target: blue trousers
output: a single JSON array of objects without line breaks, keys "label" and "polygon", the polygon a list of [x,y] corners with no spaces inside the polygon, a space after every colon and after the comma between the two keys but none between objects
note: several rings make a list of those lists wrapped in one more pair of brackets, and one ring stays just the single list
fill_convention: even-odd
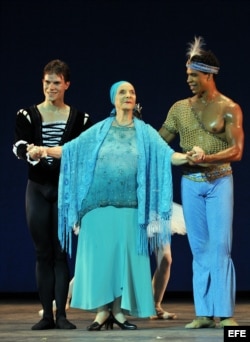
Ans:
[{"label": "blue trousers", "polygon": [[209,182],[198,182],[182,177],[181,186],[182,202],[188,238],[193,257],[193,292],[196,316],[232,317],[234,312],[236,286],[234,265],[231,258],[232,238],[233,206],[233,176],[229,175]]}]

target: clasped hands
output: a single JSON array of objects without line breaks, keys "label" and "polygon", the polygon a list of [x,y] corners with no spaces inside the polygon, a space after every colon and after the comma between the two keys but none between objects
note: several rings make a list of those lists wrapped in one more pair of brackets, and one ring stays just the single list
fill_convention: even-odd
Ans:
[{"label": "clasped hands", "polygon": [[199,164],[203,162],[205,158],[205,153],[202,148],[201,148],[198,146],[194,146],[191,151],[186,152],[188,163],[191,165]]},{"label": "clasped hands", "polygon": [[[191,151],[186,152],[187,160],[190,165],[192,165],[199,164],[203,162],[205,158],[205,153],[202,148],[198,146],[194,146]],[[37,146],[33,144],[29,144],[27,147],[27,151],[31,159],[38,161],[42,158],[46,158],[47,154],[46,147],[42,146]]]},{"label": "clasped hands", "polygon": [[37,146],[33,144],[29,144],[27,147],[27,151],[29,155],[32,160],[38,161],[42,158],[48,157],[47,156],[46,148],[42,146]]}]

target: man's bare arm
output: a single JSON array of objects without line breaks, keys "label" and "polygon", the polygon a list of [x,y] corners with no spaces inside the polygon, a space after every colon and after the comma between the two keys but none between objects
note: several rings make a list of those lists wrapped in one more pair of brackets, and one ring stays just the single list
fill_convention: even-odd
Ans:
[{"label": "man's bare arm", "polygon": [[234,103],[234,104],[227,108],[225,115],[225,128],[226,138],[230,147],[217,153],[209,155],[205,155],[203,161],[206,163],[214,163],[229,162],[240,161],[242,157],[244,144],[244,135],[242,123],[243,123],[243,118],[242,111],[239,105]]}]

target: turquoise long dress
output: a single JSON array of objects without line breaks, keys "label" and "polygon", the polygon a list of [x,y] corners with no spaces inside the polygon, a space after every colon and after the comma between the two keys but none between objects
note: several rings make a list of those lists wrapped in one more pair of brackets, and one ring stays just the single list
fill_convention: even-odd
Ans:
[{"label": "turquoise long dress", "polygon": [[111,126],[110,130],[99,152],[95,170],[93,182],[91,186],[84,206],[89,208],[87,213],[82,217],[78,241],[75,270],[75,276],[71,307],[93,311],[100,307],[113,302],[116,298],[121,297],[121,306],[125,313],[137,317],[148,317],[155,314],[155,310],[152,289],[150,263],[149,256],[137,254],[138,214],[136,193],[137,183],[136,179],[138,155],[135,128]]}]

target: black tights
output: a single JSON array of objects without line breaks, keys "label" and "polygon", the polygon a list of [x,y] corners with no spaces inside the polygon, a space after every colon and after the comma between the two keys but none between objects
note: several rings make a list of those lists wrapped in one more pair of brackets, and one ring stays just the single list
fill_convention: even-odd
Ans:
[{"label": "black tights", "polygon": [[26,192],[26,213],[28,226],[34,243],[36,255],[36,277],[39,295],[44,312],[44,318],[52,318],[53,314],[52,303],[55,298],[57,307],[56,318],[63,316],[66,317],[65,307],[66,303],[70,278],[69,268],[67,259],[67,255],[61,248],[58,238],[58,213],[57,204],[58,190],[56,186],[50,184],[42,185],[28,180]]}]

